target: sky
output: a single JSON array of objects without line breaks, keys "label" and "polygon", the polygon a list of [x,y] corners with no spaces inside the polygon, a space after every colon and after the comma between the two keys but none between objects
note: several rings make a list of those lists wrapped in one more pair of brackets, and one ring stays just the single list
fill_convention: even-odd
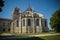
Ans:
[{"label": "sky", "polygon": [[5,1],[4,4],[3,10],[4,11],[0,12],[0,18],[12,19],[12,13],[14,8],[18,7],[20,10],[21,12],[22,10],[22,12],[26,10],[29,6],[29,4],[31,8],[35,11],[39,13],[42,13],[44,15],[48,22],[48,26],[50,30],[51,28],[49,24],[50,20],[50,18],[55,11],[59,9],[60,9],[60,0],[3,0]]}]

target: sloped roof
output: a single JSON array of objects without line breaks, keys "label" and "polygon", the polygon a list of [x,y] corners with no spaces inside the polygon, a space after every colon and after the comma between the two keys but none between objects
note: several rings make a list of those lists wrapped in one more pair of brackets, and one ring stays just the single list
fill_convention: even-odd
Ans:
[{"label": "sloped roof", "polygon": [[10,19],[0,18],[0,21],[13,21]]}]

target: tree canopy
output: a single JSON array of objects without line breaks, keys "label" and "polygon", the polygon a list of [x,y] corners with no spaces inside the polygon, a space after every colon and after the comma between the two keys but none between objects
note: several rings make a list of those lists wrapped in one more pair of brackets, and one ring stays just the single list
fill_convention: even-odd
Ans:
[{"label": "tree canopy", "polygon": [[0,13],[2,10],[3,5],[4,7],[4,1],[2,0],[0,0]]},{"label": "tree canopy", "polygon": [[57,32],[60,32],[60,9],[59,9],[51,16],[50,20],[50,24],[53,29]]}]

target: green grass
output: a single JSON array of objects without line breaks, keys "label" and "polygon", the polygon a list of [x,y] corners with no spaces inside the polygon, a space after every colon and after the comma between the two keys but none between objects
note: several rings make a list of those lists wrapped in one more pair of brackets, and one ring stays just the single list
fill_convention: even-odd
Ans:
[{"label": "green grass", "polygon": [[60,40],[60,35],[56,35],[54,36],[50,36],[38,37],[28,38],[22,40]]},{"label": "green grass", "polygon": [[[20,39],[21,40],[60,40],[60,35],[56,35],[54,36],[50,36],[38,37],[34,37],[30,38]],[[19,40],[19,39],[18,38],[18,40]]]},{"label": "green grass", "polygon": [[16,36],[25,36],[32,35],[36,35],[47,34],[56,34],[56,32],[45,32],[41,33],[30,33],[24,34],[20,34],[12,33]]},{"label": "green grass", "polygon": [[45,40],[60,40],[60,35],[55,35],[53,36],[49,36],[39,37]]},{"label": "green grass", "polygon": [[[48,36],[36,37],[27,38],[23,38],[11,39],[4,39],[7,40],[60,40],[60,35],[56,35],[52,36]],[[2,39],[0,39],[0,40],[4,40]]]},{"label": "green grass", "polygon": [[[24,38],[14,39],[17,40],[60,40],[60,35],[54,35],[52,36],[47,36],[35,37],[28,38]],[[55,34],[55,32],[48,32],[46,33],[39,33],[31,34],[33,33],[27,34],[15,34],[14,32],[15,36],[24,36],[33,35],[37,35],[41,34],[39,35],[44,34]],[[15,40],[13,39],[5,39],[8,40]]]}]

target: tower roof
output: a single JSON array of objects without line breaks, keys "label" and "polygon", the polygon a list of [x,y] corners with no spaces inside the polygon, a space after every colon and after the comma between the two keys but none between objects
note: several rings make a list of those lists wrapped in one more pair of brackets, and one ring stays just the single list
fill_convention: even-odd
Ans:
[{"label": "tower roof", "polygon": [[33,11],[31,8],[27,8],[26,11]]},{"label": "tower roof", "polygon": [[19,8],[15,7],[17,8],[14,8],[14,10],[13,14],[15,14],[19,15]]},{"label": "tower roof", "polygon": [[29,2],[28,9],[27,7],[26,11],[33,11],[31,7],[30,8],[30,4]]},{"label": "tower roof", "polygon": [[16,7],[15,10],[16,11],[20,9]]}]

